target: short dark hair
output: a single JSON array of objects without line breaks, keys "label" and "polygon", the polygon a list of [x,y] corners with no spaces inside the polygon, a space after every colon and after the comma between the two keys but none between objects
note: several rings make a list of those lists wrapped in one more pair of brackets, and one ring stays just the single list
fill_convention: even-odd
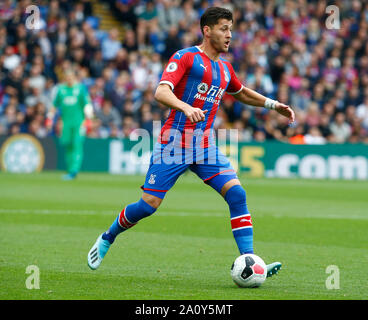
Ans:
[{"label": "short dark hair", "polygon": [[204,26],[208,26],[212,27],[217,24],[220,19],[224,19],[233,21],[233,16],[231,11],[225,8],[217,7],[210,7],[204,12],[200,19],[200,25],[202,33],[203,33]]}]

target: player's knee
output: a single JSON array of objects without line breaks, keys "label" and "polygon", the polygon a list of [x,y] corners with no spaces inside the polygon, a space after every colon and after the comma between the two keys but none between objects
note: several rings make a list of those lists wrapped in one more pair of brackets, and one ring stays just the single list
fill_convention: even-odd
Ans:
[{"label": "player's knee", "polygon": [[221,195],[224,197],[229,189],[230,189],[234,186],[237,185],[241,185],[239,180],[236,178],[234,178],[228,181],[222,186],[221,191]]},{"label": "player's knee", "polygon": [[155,196],[151,195],[147,193],[143,193],[142,197],[141,199],[149,205],[154,208],[157,209],[160,205],[162,201],[163,200]]},{"label": "player's knee", "polygon": [[224,197],[229,206],[233,206],[246,205],[246,193],[244,189],[241,185],[234,185],[226,192],[225,197]]}]

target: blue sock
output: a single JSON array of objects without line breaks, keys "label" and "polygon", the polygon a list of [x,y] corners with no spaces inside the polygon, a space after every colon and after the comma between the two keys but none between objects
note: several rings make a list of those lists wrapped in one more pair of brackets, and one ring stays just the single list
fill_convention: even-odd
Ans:
[{"label": "blue sock", "polygon": [[253,246],[253,230],[251,217],[247,207],[246,200],[246,193],[242,186],[238,185],[235,185],[228,190],[225,196],[225,199],[229,206],[231,219],[231,225],[233,234],[239,250],[241,254],[250,253],[254,253]]},{"label": "blue sock", "polygon": [[126,230],[132,227],[140,220],[153,214],[157,209],[151,206],[142,199],[141,198],[138,202],[130,204],[124,208],[107,231],[102,235],[102,239],[107,240],[112,244],[114,241],[117,235]]}]

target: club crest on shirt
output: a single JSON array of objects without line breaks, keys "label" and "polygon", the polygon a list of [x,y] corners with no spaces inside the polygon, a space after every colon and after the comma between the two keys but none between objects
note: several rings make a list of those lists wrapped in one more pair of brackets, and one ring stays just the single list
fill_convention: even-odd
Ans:
[{"label": "club crest on shirt", "polygon": [[171,62],[171,64],[170,62],[166,68],[166,71],[169,72],[173,72],[177,70],[178,66],[176,62]]},{"label": "club crest on shirt", "polygon": [[202,82],[197,86],[197,91],[202,94],[206,93],[208,89],[208,85],[206,83]]}]

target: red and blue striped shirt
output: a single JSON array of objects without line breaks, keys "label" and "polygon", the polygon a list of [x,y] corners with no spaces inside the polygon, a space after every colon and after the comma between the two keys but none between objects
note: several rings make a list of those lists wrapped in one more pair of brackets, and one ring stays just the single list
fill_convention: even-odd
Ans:
[{"label": "red and blue striped shirt", "polygon": [[236,76],[231,64],[226,60],[221,58],[217,61],[212,60],[197,46],[187,48],[177,51],[170,59],[161,77],[160,84],[168,84],[177,98],[194,107],[204,110],[208,110],[204,121],[192,124],[190,120],[186,117],[184,113],[172,108],[168,117],[162,128],[159,140],[160,144],[168,144],[171,136],[175,139],[180,136],[182,147],[190,147],[193,142],[193,136],[201,135],[201,146],[205,148],[209,147],[209,138],[213,133],[213,128],[214,122],[220,103],[222,97],[225,91],[230,94],[235,94],[241,91],[242,85]]}]

